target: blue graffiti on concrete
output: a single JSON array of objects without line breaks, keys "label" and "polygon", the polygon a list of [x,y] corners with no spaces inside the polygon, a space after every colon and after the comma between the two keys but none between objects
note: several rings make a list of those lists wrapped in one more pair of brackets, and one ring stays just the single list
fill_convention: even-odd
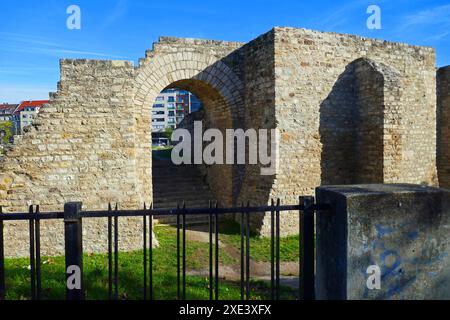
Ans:
[{"label": "blue graffiti on concrete", "polygon": [[381,225],[376,225],[375,227],[377,231],[377,239],[379,239],[386,235],[387,234],[394,233],[395,231],[395,229],[391,227],[385,227]]},{"label": "blue graffiti on concrete", "polygon": [[407,237],[411,240],[415,240],[417,239],[419,234],[418,231],[410,231],[406,232]]},{"label": "blue graffiti on concrete", "polygon": [[[402,262],[402,258],[398,252],[385,246],[385,242],[383,238],[387,235],[399,232],[399,230],[392,227],[388,227],[380,225],[375,225],[376,233],[376,237],[372,244],[372,252],[380,252],[376,260],[380,263],[382,286],[385,288],[382,293],[383,298],[387,299],[391,298],[395,295],[399,295],[404,290],[416,281],[416,275],[407,275],[401,267],[403,261],[407,264],[411,261],[403,260]],[[417,231],[411,231],[401,232],[410,240],[415,240],[419,235]],[[363,296],[364,298],[368,298],[369,294],[369,289],[366,287]],[[366,270],[361,270],[364,272],[364,276],[366,276]],[[370,261],[374,260],[371,256]]]}]

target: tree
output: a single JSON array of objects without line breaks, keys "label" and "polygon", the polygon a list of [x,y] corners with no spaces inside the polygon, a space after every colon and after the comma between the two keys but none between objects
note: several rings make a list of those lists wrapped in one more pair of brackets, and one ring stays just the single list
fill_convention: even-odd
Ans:
[{"label": "tree", "polygon": [[166,138],[170,141],[174,130],[172,127],[168,127],[164,129],[166,130],[165,131],[164,134]]},{"label": "tree", "polygon": [[13,124],[11,121],[7,121],[5,122],[1,122],[0,125],[0,139],[1,137],[0,144],[1,144],[5,145],[10,143],[10,140],[13,135]]}]

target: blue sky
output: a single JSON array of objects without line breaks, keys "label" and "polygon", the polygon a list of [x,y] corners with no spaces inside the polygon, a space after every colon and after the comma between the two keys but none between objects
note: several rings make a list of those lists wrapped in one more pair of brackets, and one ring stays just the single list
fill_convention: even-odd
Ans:
[{"label": "blue sky", "polygon": [[[3,1],[0,5],[0,102],[17,102],[30,99],[47,99],[49,91],[56,91],[56,84],[59,79],[59,58],[121,59],[137,61],[160,35],[236,41],[248,41],[269,30],[274,26],[288,26],[355,34],[368,37],[435,47],[437,51],[437,66],[450,65],[450,1],[426,0],[372,0],[344,1],[230,0],[224,1],[202,0],[158,0],[40,0]],[[369,30],[366,26],[367,15],[366,10],[371,3],[381,7],[382,30]],[[81,30],[70,30],[66,28],[67,7],[74,4],[81,8]]]}]

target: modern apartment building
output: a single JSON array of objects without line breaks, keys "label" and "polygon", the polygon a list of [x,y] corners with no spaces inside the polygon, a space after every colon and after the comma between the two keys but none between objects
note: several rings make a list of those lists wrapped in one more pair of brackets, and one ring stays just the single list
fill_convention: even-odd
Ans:
[{"label": "modern apartment building", "polygon": [[176,89],[166,89],[157,97],[152,109],[152,132],[162,132],[166,130],[166,128],[171,128],[175,129],[188,113],[198,111],[201,106],[200,100],[193,94],[187,91]]},{"label": "modern apartment building", "polygon": [[11,104],[3,103],[5,104],[0,104],[0,122],[14,121],[13,120],[13,116],[15,111],[18,107],[20,105],[16,104]]}]

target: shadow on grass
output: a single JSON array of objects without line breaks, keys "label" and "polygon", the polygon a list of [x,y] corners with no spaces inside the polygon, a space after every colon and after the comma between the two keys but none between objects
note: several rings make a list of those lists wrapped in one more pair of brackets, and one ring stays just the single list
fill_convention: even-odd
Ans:
[{"label": "shadow on grass", "polygon": [[[86,298],[90,300],[108,300],[108,281],[107,256],[85,256],[84,280],[86,292]],[[7,300],[19,300],[30,299],[30,273],[27,259],[8,259],[6,265],[6,274]],[[65,284],[64,261],[62,257],[45,259],[46,264],[42,265],[42,299],[49,300],[61,300],[65,298]],[[143,278],[142,255],[139,264],[131,263],[134,259],[119,262],[119,299],[128,300],[143,300]],[[167,272],[167,269],[155,267],[154,271],[153,286],[154,300],[176,300],[177,294],[177,272]],[[193,276],[186,276],[186,299],[191,300],[207,300],[209,296],[209,278]],[[225,300],[235,300],[240,298],[240,282],[219,280],[219,298]],[[252,299],[257,300],[270,299],[270,288],[265,282],[256,281],[251,283]],[[295,293],[288,288],[283,287],[281,295],[283,299],[295,299]]]},{"label": "shadow on grass", "polygon": [[[176,238],[175,229],[168,227],[156,227],[155,231],[160,242],[160,247],[153,250],[153,274],[154,298],[158,300],[174,300],[177,296],[177,281]],[[119,299],[138,300],[143,299],[144,278],[143,261],[143,250],[131,252],[119,252]],[[108,300],[108,258],[106,254],[85,254],[83,257],[86,298],[92,300]],[[49,300],[59,300],[65,298],[65,262],[64,257],[42,257],[41,271],[42,285],[42,298]],[[13,300],[30,299],[30,274],[28,258],[5,259],[6,293],[6,299]],[[208,270],[209,257],[208,244],[188,240],[186,253],[188,269],[201,270]],[[205,300],[209,298],[209,279],[199,276],[186,276],[186,298],[194,300]],[[240,298],[240,283],[220,279],[219,290],[220,299],[231,300]],[[258,300],[270,298],[270,289],[266,282],[254,281],[252,285],[252,299]],[[287,288],[282,288],[282,299],[291,299],[295,298],[294,292]],[[221,251],[220,260],[221,266],[233,260]]]}]

